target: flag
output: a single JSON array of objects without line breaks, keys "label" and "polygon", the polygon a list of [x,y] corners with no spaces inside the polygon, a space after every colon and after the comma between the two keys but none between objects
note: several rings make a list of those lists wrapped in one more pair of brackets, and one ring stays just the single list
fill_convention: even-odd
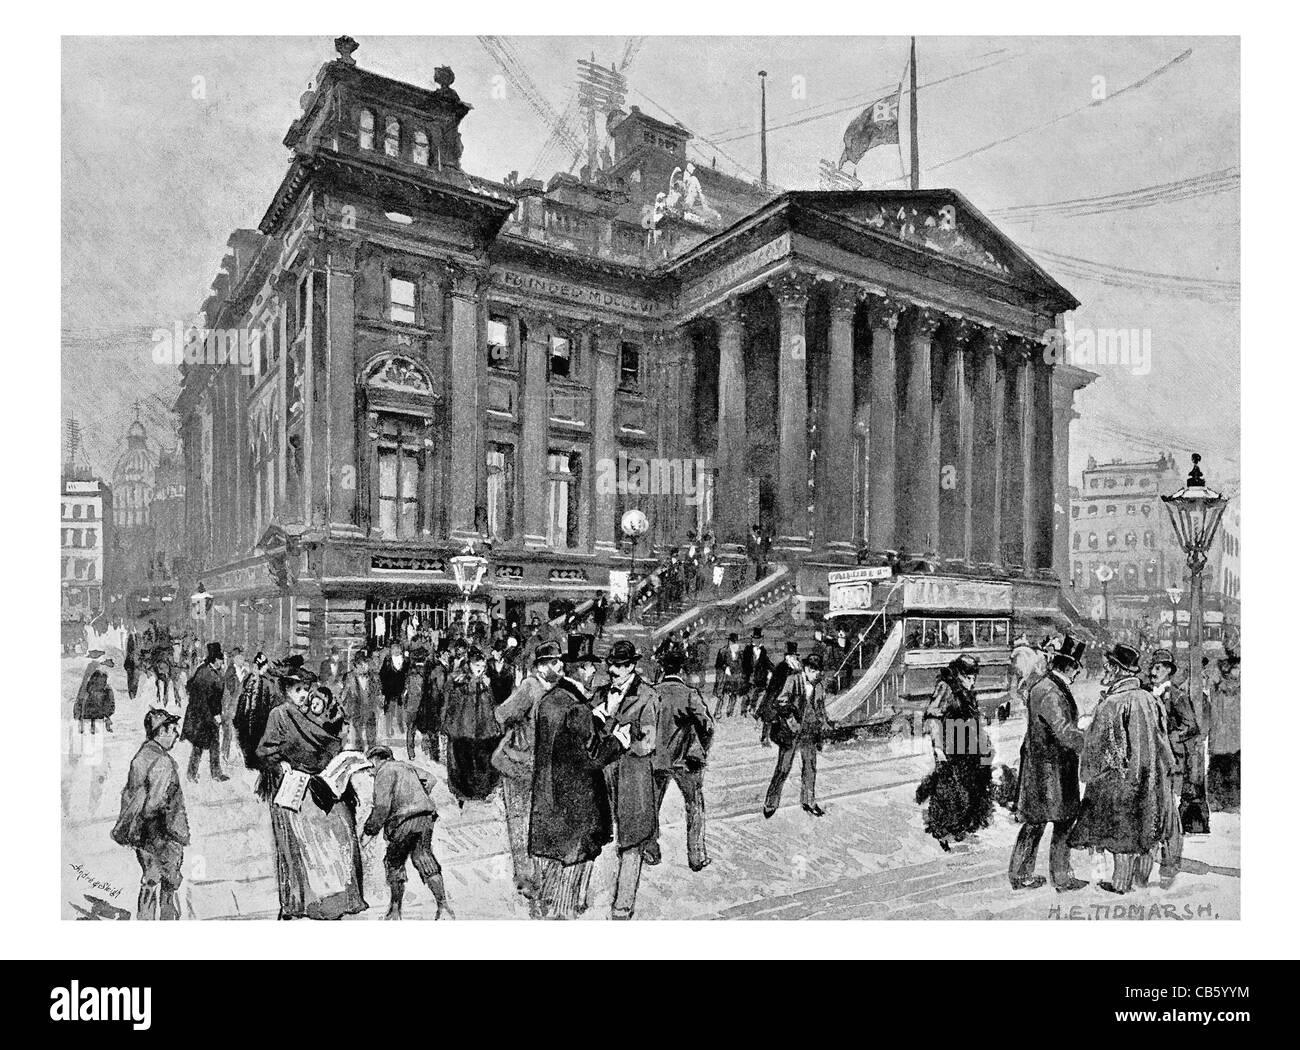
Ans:
[{"label": "flag", "polygon": [[857,163],[868,150],[879,145],[900,143],[900,106],[901,86],[897,91],[870,104],[851,122],[844,134],[844,149],[839,163],[842,168],[847,163]]}]

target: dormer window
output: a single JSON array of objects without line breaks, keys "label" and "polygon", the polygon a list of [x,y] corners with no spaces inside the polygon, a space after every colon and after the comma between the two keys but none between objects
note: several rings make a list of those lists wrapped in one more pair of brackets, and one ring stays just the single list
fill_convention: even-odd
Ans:
[{"label": "dormer window", "polygon": [[413,157],[414,163],[423,166],[427,166],[429,162],[429,141],[427,132],[418,129],[414,134]]},{"label": "dormer window", "polygon": [[364,108],[360,113],[358,126],[359,134],[359,145],[362,150],[374,150],[374,112]]},{"label": "dormer window", "polygon": [[397,158],[400,154],[401,124],[394,116],[386,118],[384,147],[386,156]]}]

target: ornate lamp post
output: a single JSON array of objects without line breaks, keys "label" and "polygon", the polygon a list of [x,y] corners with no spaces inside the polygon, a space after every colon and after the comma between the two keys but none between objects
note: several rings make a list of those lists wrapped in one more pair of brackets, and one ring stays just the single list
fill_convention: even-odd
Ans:
[{"label": "ornate lamp post", "polygon": [[1104,622],[1107,634],[1110,635],[1110,610],[1108,592],[1109,582],[1114,578],[1115,572],[1108,564],[1102,563],[1097,566],[1094,572],[1095,576],[1102,585],[1103,595]]},{"label": "ornate lamp post", "polygon": [[472,541],[462,553],[450,559],[456,583],[462,595],[465,633],[469,634],[469,598],[480,587],[487,568],[487,559],[474,552]]},{"label": "ornate lamp post", "polygon": [[[633,508],[623,514],[620,524],[621,531],[630,540],[632,547],[632,577],[635,582],[637,564],[637,551],[640,539],[649,530],[649,520],[643,511]],[[634,582],[629,582],[629,621],[637,623],[637,602],[639,586]]]},{"label": "ornate lamp post", "polygon": [[[1201,725],[1205,726],[1204,677],[1202,667],[1204,604],[1202,573],[1229,499],[1206,486],[1199,464],[1200,454],[1192,454],[1193,465],[1185,486],[1172,495],[1162,496],[1177,538],[1186,556],[1190,577],[1189,593],[1190,613],[1189,663],[1187,687]],[[1206,755],[1207,738],[1202,734],[1189,776],[1193,782],[1195,799],[1205,798]],[[1205,816],[1208,831],[1208,809]]]}]

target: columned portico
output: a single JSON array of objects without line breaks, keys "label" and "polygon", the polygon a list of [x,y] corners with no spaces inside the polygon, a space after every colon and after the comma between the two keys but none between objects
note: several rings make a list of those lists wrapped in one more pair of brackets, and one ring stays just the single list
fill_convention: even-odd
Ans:
[{"label": "columned portico", "polygon": [[944,363],[943,397],[941,403],[941,464],[939,478],[940,515],[940,552],[946,567],[965,570],[971,559],[971,472],[973,457],[972,395],[967,376],[967,350],[978,330],[975,324],[963,318],[957,318],[945,324],[943,333]]},{"label": "columned portico", "polygon": [[1002,464],[1004,374],[999,360],[1005,349],[1005,334],[997,329],[985,328],[971,341],[974,357],[972,491],[971,561],[985,572],[1002,566],[1001,530],[1003,473]]}]

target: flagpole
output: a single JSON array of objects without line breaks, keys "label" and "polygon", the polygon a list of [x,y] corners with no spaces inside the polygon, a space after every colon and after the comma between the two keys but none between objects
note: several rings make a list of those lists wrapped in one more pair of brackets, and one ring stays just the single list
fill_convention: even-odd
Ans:
[{"label": "flagpole", "polygon": [[767,139],[766,112],[766,100],[765,85],[767,72],[761,69],[758,74],[760,78],[761,104],[761,127],[760,131],[761,151],[761,167],[760,182],[763,189],[767,188],[768,182]]},{"label": "flagpole", "polygon": [[910,145],[910,186],[912,190],[919,190],[919,143],[918,132],[916,46],[914,35],[911,39],[910,62]]}]

